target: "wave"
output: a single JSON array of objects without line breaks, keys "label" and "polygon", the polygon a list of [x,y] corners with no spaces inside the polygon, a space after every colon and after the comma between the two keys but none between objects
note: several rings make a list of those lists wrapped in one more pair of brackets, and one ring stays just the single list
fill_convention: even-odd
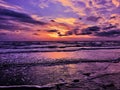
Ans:
[{"label": "wave", "polygon": [[111,59],[101,60],[94,60],[80,59],[73,59],[75,60],[71,59],[57,59],[54,61],[47,61],[39,63],[35,62],[37,63],[33,62],[35,63],[2,63],[0,64],[0,68],[4,68],[7,67],[5,68],[10,67],[26,67],[39,66],[54,66],[63,65],[72,64],[85,63],[116,63],[120,62],[120,58],[116,58],[118,59],[113,59],[109,60]]},{"label": "wave", "polygon": [[5,41],[1,42],[0,43],[0,48],[5,48],[3,49],[7,48],[5,49],[10,48],[8,49],[12,48],[15,49],[19,48],[17,49],[22,48],[27,48],[25,49],[33,47],[35,48],[39,48],[37,47],[42,48],[49,48],[64,47],[62,48],[67,47],[101,47],[116,46],[120,46],[120,41],[8,41],[4,42]]},{"label": "wave", "polygon": [[55,88],[55,84],[53,87],[53,85],[49,86],[45,86],[33,85],[15,85],[13,86],[0,86],[0,89],[15,90],[52,90],[50,89]]},{"label": "wave", "polygon": [[12,90],[10,89],[15,90],[34,90],[32,89],[37,90],[59,90],[59,86],[62,86],[66,84],[69,84],[71,82],[59,82],[57,83],[52,83],[40,86],[41,85],[18,85],[4,86],[0,86],[0,89],[4,89],[7,90],[5,89]]},{"label": "wave", "polygon": [[0,54],[4,54],[13,53],[29,53],[42,52],[71,52],[83,50],[104,50],[108,49],[106,50],[116,49],[120,49],[120,47],[82,47],[80,48],[73,48],[59,49],[60,48],[54,49],[26,49],[28,50],[24,49],[18,49],[20,50],[16,49],[0,49]]}]

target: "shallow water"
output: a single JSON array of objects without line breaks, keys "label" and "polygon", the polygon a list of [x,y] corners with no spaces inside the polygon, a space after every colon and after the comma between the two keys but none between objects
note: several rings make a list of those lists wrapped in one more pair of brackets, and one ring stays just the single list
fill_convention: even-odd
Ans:
[{"label": "shallow water", "polygon": [[83,50],[71,52],[44,52],[28,53],[14,53],[0,54],[0,59],[1,59],[0,63],[5,63],[3,64],[8,63],[10,64],[17,63],[15,64],[20,63],[43,63],[43,64],[47,62],[58,62],[60,60],[65,62],[66,61],[74,61],[79,59],[80,60],[112,60],[116,59],[120,57],[120,49],[112,49],[110,50]]}]

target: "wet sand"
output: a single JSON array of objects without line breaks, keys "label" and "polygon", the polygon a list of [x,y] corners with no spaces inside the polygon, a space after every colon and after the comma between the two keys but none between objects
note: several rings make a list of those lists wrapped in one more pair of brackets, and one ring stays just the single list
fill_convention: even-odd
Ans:
[{"label": "wet sand", "polygon": [[72,79],[68,81],[64,80],[60,80],[62,81],[58,83],[53,83],[41,86],[37,85],[33,85],[29,86],[31,85],[26,86],[28,85],[8,86],[1,86],[0,89],[6,89],[4,88],[8,89],[17,90],[15,89],[20,90],[28,90],[26,89],[33,90],[31,89],[40,90],[120,90],[120,71],[119,66],[120,68],[120,64],[119,62],[113,63],[107,62],[109,63],[102,63],[102,64],[98,62],[95,62],[91,63],[83,63],[79,65],[78,65],[80,69],[79,70],[80,74],[76,77],[74,77],[74,74]]}]

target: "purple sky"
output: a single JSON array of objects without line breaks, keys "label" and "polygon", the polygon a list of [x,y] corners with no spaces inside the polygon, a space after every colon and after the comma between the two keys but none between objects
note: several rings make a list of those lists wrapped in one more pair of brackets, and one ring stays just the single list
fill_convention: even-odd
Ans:
[{"label": "purple sky", "polygon": [[41,41],[48,40],[119,40],[120,38],[120,0],[0,0],[0,41],[4,41],[8,40],[12,41],[13,40],[23,40],[21,41],[28,40],[43,40]]}]

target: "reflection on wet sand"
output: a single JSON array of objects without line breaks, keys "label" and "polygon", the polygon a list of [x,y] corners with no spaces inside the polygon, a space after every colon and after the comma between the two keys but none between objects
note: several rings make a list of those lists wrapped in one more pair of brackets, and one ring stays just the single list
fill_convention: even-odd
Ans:
[{"label": "reflection on wet sand", "polygon": [[38,66],[26,67],[28,66],[24,67],[9,68],[5,68],[2,70],[0,70],[0,74],[1,78],[0,81],[0,85],[22,85],[26,84],[31,85],[44,85],[52,83],[67,82],[71,81],[77,78],[79,79],[86,78],[86,75],[89,74],[91,76],[97,75],[101,73],[109,73],[120,72],[120,70],[117,68],[120,66],[119,62],[116,67],[115,65],[117,64],[103,63],[90,63],[92,64],[86,63],[82,63],[80,64],[61,65],[57,66],[44,67]]}]

